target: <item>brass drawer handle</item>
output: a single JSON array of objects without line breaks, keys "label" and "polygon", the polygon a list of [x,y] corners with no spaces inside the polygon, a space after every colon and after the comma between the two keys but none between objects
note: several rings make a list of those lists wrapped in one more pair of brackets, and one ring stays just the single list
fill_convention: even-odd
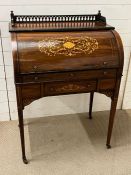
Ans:
[{"label": "brass drawer handle", "polygon": [[73,77],[75,75],[72,73],[70,73],[70,76]]},{"label": "brass drawer handle", "polygon": [[103,64],[106,65],[109,63],[105,61],[104,60]]},{"label": "brass drawer handle", "polygon": [[107,72],[105,71],[102,73],[105,75],[107,75]]},{"label": "brass drawer handle", "polygon": [[34,77],[35,81],[38,80],[38,77],[36,76]]},{"label": "brass drawer handle", "polygon": [[91,87],[90,83],[89,85],[88,83],[88,87]]}]

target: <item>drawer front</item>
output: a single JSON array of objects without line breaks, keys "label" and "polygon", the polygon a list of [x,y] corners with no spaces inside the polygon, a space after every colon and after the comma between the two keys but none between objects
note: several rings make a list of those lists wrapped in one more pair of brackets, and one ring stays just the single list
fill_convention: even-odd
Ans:
[{"label": "drawer front", "polygon": [[[83,71],[66,72],[64,73],[55,73],[41,74],[25,75],[22,76],[22,82],[26,83],[31,82],[42,82],[59,81],[65,81],[80,80],[95,79],[104,78],[102,79],[107,78],[115,78],[116,76],[116,69],[102,69],[104,70],[99,70]],[[16,81],[21,81],[18,79],[20,78],[16,79]]]},{"label": "drawer front", "polygon": [[22,85],[22,95],[23,99],[29,99],[34,98],[34,99],[42,97],[41,96],[41,88],[40,84],[24,84],[26,85]]},{"label": "drawer front", "polygon": [[63,82],[59,82],[49,83],[45,84],[45,95],[49,96],[50,95],[68,94],[73,93],[82,93],[86,92],[95,91],[96,89],[96,82],[94,81],[86,81],[82,82],[67,82],[69,83]]},{"label": "drawer front", "polygon": [[31,73],[29,72],[36,73],[34,72],[40,73],[50,71],[73,70],[80,69],[78,70],[85,69],[107,68],[118,67],[119,65],[119,53],[116,41],[114,35],[109,31],[90,31],[86,32],[56,32],[52,33],[48,32],[42,33],[36,32],[38,33],[17,33],[18,52],[19,58],[18,56],[19,66],[19,73]]},{"label": "drawer front", "polygon": [[99,83],[99,90],[112,89],[116,88],[115,87],[115,84],[116,80],[114,79],[102,79],[104,80],[100,80]]}]

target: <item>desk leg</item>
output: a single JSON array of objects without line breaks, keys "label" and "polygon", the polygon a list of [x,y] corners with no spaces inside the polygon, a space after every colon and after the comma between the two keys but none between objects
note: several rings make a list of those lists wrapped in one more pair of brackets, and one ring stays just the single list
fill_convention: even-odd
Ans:
[{"label": "desk leg", "polygon": [[115,98],[113,99],[112,99],[111,103],[111,107],[109,121],[108,132],[106,145],[108,149],[111,148],[110,142],[112,133],[113,126],[116,109],[117,104],[117,100],[119,99]]},{"label": "desk leg", "polygon": [[92,108],[93,102],[94,92],[91,92],[90,94],[90,98],[89,111],[89,119],[92,119]]},{"label": "desk leg", "polygon": [[19,117],[18,115],[19,121],[19,128],[20,132],[21,144],[22,154],[23,162],[26,164],[28,164],[28,162],[26,158],[25,151],[25,144],[24,131],[23,118],[23,110],[22,109],[18,109],[18,113]]}]

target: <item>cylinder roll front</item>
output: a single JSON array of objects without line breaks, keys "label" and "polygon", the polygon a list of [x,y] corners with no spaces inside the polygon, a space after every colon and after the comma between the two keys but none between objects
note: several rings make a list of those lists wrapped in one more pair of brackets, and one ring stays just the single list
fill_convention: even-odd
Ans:
[{"label": "cylinder roll front", "polygon": [[113,32],[111,30],[107,31],[93,31],[89,32],[85,31],[79,32],[55,32],[49,33],[51,32],[21,33],[17,33],[16,39],[18,52],[17,54],[17,58],[14,62],[19,65],[19,69],[15,70],[18,73],[24,73],[54,71],[58,71],[84,69],[93,69],[119,67],[120,62],[119,53],[119,49],[118,42]]}]

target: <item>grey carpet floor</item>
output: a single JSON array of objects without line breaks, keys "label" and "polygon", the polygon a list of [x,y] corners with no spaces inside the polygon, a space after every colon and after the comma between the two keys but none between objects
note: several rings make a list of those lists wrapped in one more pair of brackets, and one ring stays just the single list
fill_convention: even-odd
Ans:
[{"label": "grey carpet floor", "polygon": [[80,114],[59,116],[38,118],[34,119],[29,119],[25,121],[25,128],[26,150],[27,157],[29,161],[30,161],[28,165],[23,164],[21,158],[21,154],[19,132],[17,124],[17,121],[4,122],[0,122],[0,175],[131,175],[131,110],[124,111],[118,110],[116,115],[114,128],[112,138],[112,149],[108,150],[105,145],[106,139],[108,120],[109,111],[99,112],[93,112],[93,120],[88,120],[88,113]]}]

